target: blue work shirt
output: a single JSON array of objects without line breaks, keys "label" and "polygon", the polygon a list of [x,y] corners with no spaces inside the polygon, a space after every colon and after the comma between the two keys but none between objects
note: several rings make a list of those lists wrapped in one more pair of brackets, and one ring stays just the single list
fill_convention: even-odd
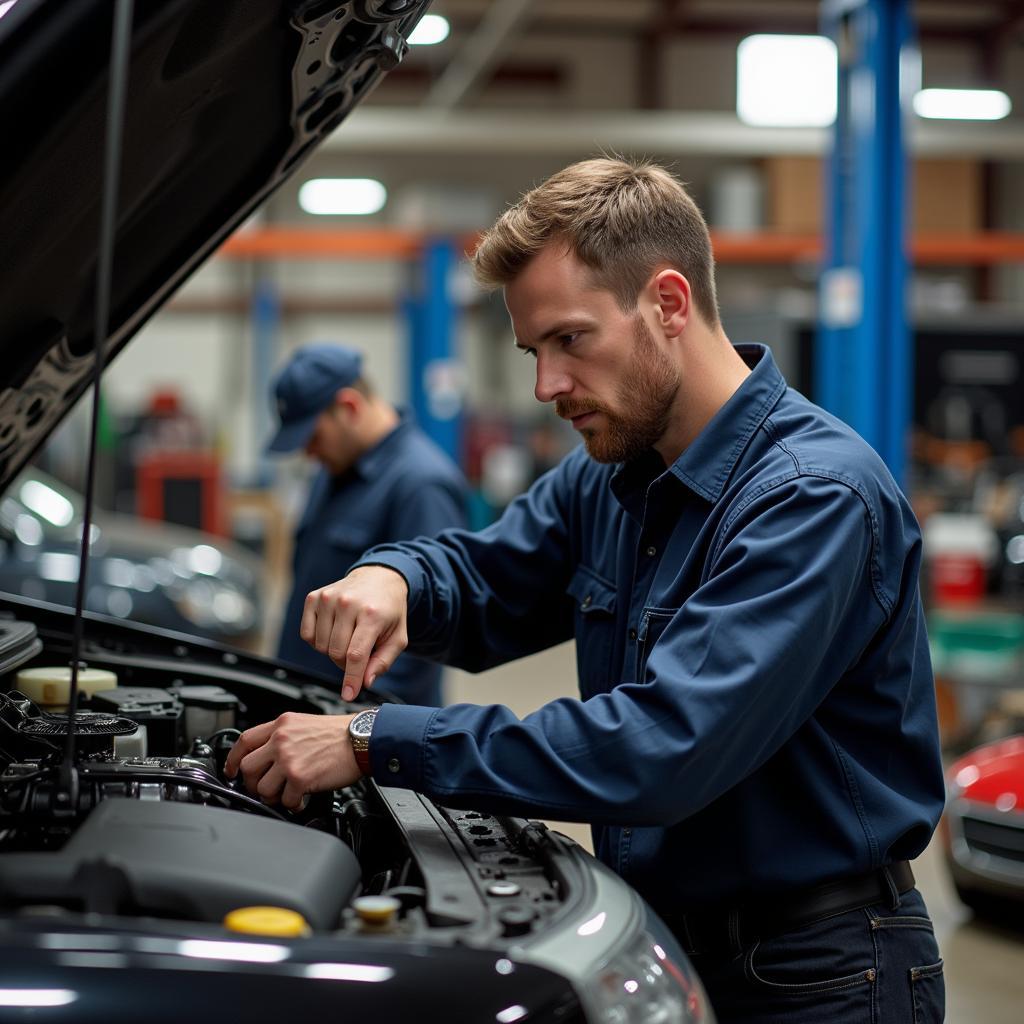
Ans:
[{"label": "blue work shirt", "polygon": [[376,720],[370,746],[371,773],[379,783],[413,789],[449,806],[593,823],[596,853],[665,914],[771,895],[916,856],[924,849],[941,813],[944,797],[932,673],[918,588],[921,536],[910,507],[877,454],[851,429],[787,387],[769,352],[761,346],[737,347],[753,371],[682,455],[668,469],[654,451],[618,468],[596,463],[579,448],[511,505],[499,522],[478,534],[448,531],[434,542],[377,547],[363,561],[391,566],[410,582],[409,626],[413,649],[477,671],[575,637],[581,699],[556,699],[521,720],[502,706],[455,705],[439,710],[384,706]]},{"label": "blue work shirt", "polygon": [[[447,455],[404,415],[398,426],[365,454],[346,473],[335,476],[322,469],[313,482],[307,506],[296,533],[293,563],[293,588],[284,614],[278,652],[279,659],[340,679],[341,673],[331,660],[301,639],[299,631],[305,598],[310,591],[342,579],[365,550],[384,541],[405,540],[466,524],[466,484],[463,475]],[[435,706],[441,703],[441,665],[404,653],[375,685],[411,703]]]}]

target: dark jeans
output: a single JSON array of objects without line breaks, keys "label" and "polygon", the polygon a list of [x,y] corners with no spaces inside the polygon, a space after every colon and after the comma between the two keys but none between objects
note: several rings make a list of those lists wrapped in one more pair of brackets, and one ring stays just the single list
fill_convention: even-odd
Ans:
[{"label": "dark jeans", "polygon": [[759,939],[731,953],[695,955],[691,959],[705,987],[720,1024],[939,1024],[944,1018],[945,996],[943,967],[927,910],[919,892],[914,889],[904,893],[897,908],[879,904],[847,912],[780,935]]}]

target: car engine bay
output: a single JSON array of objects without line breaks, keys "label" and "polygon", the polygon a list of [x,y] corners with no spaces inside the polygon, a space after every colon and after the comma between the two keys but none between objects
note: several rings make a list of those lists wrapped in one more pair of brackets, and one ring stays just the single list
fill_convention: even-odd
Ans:
[{"label": "car engine bay", "polygon": [[[218,924],[237,907],[271,905],[299,912],[314,934],[347,930],[410,935],[476,937],[480,941],[527,936],[563,908],[571,890],[563,841],[539,824],[441,807],[406,790],[388,790],[366,780],[339,792],[314,794],[298,813],[263,804],[222,773],[227,754],[242,729],[286,711],[342,714],[358,709],[299,672],[204,641],[115,621],[90,625],[75,724],[74,772],[66,767],[67,708],[61,706],[61,658],[70,653],[66,610],[5,596],[4,603],[31,605],[0,621],[0,910],[19,914],[96,915]],[[394,907],[387,928],[360,913],[360,900],[368,896],[386,896]],[[43,707],[20,687],[50,701]]]}]

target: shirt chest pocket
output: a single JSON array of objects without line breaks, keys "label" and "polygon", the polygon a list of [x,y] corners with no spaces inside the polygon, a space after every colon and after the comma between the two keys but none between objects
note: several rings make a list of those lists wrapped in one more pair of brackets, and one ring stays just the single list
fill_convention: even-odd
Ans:
[{"label": "shirt chest pocket", "polygon": [[616,680],[617,666],[614,660],[616,635],[616,589],[612,583],[586,567],[579,567],[571,579],[566,591],[575,601],[575,615],[574,619],[577,663],[581,696],[585,699],[596,694],[609,691]]}]

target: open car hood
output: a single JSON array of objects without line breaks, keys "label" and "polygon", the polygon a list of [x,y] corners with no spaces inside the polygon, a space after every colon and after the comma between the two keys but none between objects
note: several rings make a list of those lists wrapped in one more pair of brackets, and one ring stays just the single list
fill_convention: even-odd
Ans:
[{"label": "open car hood", "polygon": [[[106,358],[110,360],[194,269],[266,198],[404,55],[407,37],[431,0],[165,0],[134,5]],[[16,0],[0,17],[0,138],[5,139],[5,158],[0,164],[0,489],[6,486],[87,388],[92,367],[106,112],[114,3],[110,0]]]}]

